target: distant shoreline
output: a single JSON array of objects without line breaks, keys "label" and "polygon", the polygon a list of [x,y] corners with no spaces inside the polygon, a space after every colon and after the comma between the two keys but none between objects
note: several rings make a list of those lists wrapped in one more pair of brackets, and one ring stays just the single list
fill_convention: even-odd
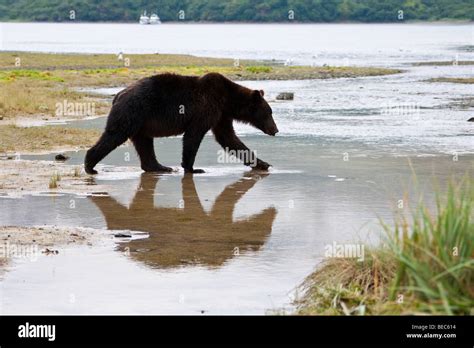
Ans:
[{"label": "distant shoreline", "polygon": [[[367,76],[379,76],[400,73],[401,70],[370,67],[286,66],[277,62],[241,60],[237,66],[232,58],[211,58],[174,54],[125,54],[121,61],[115,54],[52,54],[17,52],[0,52],[0,72],[1,96],[4,101],[0,105],[0,153],[12,151],[45,151],[54,147],[66,148],[92,145],[99,135],[92,130],[54,127],[14,127],[18,120],[28,115],[27,122],[41,122],[52,120],[59,122],[72,118],[81,119],[91,116],[107,115],[111,104],[108,96],[79,92],[79,88],[118,87],[126,86],[144,77],[167,72],[191,76],[201,76],[210,72],[220,73],[235,81],[288,80],[345,78],[353,78]],[[64,112],[70,107],[82,106],[80,111]],[[16,58],[21,58],[21,67],[15,66]],[[130,65],[124,66],[124,59],[129,59]]]},{"label": "distant shoreline", "polygon": [[157,27],[168,24],[191,25],[199,24],[208,25],[235,24],[233,25],[314,25],[335,25],[352,24],[365,25],[378,24],[391,25],[395,24],[404,25],[415,24],[438,25],[436,24],[445,25],[453,25],[474,24],[474,21],[470,20],[460,20],[448,19],[446,20],[429,21],[415,20],[409,20],[385,22],[368,22],[352,21],[330,22],[301,22],[295,21],[273,22],[256,22],[234,21],[213,22],[203,21],[166,21],[159,24],[151,25],[141,24],[136,21],[114,22],[116,21],[82,21],[78,20],[70,21],[20,21],[13,20],[7,21],[0,21],[0,24],[41,24],[135,24],[144,26]]}]

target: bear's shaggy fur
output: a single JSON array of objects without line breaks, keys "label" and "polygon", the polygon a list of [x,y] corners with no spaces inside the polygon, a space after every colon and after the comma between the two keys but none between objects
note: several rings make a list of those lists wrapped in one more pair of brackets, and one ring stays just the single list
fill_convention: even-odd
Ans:
[{"label": "bear's shaggy fur", "polygon": [[266,170],[270,165],[262,160],[248,161],[254,154],[240,140],[236,135],[233,128],[233,119],[250,124],[269,135],[275,135],[278,131],[272,116],[272,110],[263,97],[263,91],[251,90],[235,83],[217,73],[210,73],[200,77],[183,76],[172,74],[162,74],[142,79],[116,95],[106,125],[104,132],[98,141],[87,153],[85,159],[85,171],[90,174],[96,174],[95,165],[117,147],[128,139],[132,141],[140,158],[142,170],[149,172],[168,172],[173,169],[162,165],[156,160],[153,144],[154,137],[165,137],[183,134],[182,166],[186,173],[200,173],[204,171],[193,168],[196,154],[204,136],[211,128],[218,143],[225,149],[239,154],[244,163],[258,169]]}]

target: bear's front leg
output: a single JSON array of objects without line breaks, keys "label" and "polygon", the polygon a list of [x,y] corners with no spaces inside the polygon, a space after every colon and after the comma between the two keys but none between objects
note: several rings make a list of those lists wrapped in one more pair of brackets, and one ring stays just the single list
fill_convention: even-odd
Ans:
[{"label": "bear's front leg", "polygon": [[263,170],[267,171],[271,165],[263,160],[257,159],[257,164],[254,166],[251,165],[251,168],[257,170]]},{"label": "bear's front leg", "polygon": [[195,160],[196,155],[200,145],[204,136],[208,132],[204,131],[185,132],[183,139],[183,147],[182,162],[181,164],[183,168],[185,173],[191,173],[193,174],[204,173],[204,170],[200,169],[194,169],[193,167]]},{"label": "bear's front leg", "polygon": [[253,169],[260,170],[267,170],[272,165],[256,157],[255,153],[250,150],[237,136],[233,128],[232,121],[227,119],[223,119],[217,126],[213,128],[213,131],[217,141],[227,152],[232,151],[243,161],[245,165],[249,166]]}]

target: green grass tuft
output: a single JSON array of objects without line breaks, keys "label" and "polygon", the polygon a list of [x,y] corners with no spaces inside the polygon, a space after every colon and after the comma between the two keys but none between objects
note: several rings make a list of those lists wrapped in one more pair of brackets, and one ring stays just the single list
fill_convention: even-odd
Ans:
[{"label": "green grass tuft", "polygon": [[265,66],[250,66],[245,68],[246,70],[246,71],[257,74],[260,73],[269,73],[272,71],[271,67]]},{"label": "green grass tuft", "polygon": [[430,314],[453,315],[472,315],[474,306],[474,224],[473,217],[474,187],[472,179],[466,179],[458,184],[451,182],[444,197],[438,194],[436,199],[437,209],[435,215],[421,202],[409,218],[404,216],[397,219],[393,228],[381,221],[385,233],[387,242],[385,246],[369,250],[368,255],[362,263],[354,259],[327,259],[322,266],[307,278],[303,284],[304,295],[295,301],[298,314],[348,315],[381,314]]},{"label": "green grass tuft", "polygon": [[21,78],[27,78],[33,80],[47,81],[64,82],[64,79],[53,75],[51,72],[47,72],[34,70],[13,70],[9,71],[0,71],[0,81],[4,82],[8,82],[15,81]]},{"label": "green grass tuft", "polygon": [[418,299],[421,311],[436,314],[470,314],[474,304],[474,225],[472,208],[474,197],[474,188],[472,181],[466,180],[458,185],[450,182],[445,199],[437,195],[437,214],[432,214],[422,203],[413,213],[411,225],[404,216],[396,224],[394,229],[384,225],[388,238],[388,244],[398,264],[397,272],[390,293],[390,298],[394,299],[397,293],[406,293]]},{"label": "green grass tuft", "polygon": [[61,179],[61,178],[60,174],[56,172],[50,177],[49,186],[50,189],[54,189],[58,188],[58,183]]}]

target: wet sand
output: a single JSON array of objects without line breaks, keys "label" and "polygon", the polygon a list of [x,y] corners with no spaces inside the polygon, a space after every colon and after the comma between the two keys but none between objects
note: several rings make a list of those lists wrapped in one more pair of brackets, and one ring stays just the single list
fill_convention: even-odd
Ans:
[{"label": "wet sand", "polygon": [[99,230],[76,227],[72,227],[66,228],[55,226],[27,227],[9,226],[2,226],[0,229],[0,240],[4,243],[9,242],[7,243],[18,245],[32,245],[34,244],[42,247],[63,245],[73,243],[82,243],[91,244],[101,238],[99,236]]},{"label": "wet sand", "polygon": [[112,240],[113,236],[105,230],[100,230],[88,228],[72,227],[44,226],[29,227],[13,226],[0,226],[0,276],[8,269],[9,263],[13,260],[26,260],[35,263],[40,255],[57,256],[66,245],[85,245],[90,246],[105,242],[107,240]]},{"label": "wet sand", "polygon": [[[69,193],[82,194],[92,194],[95,192],[104,192],[107,188],[96,184],[93,178],[85,175],[82,167],[78,165],[70,165],[63,162],[51,161],[54,157],[54,154],[45,155],[51,160],[47,161],[38,161],[15,159],[15,156],[23,157],[20,154],[12,155],[13,159],[0,159],[0,196],[9,197],[18,197],[30,194],[38,194],[53,195]],[[58,175],[57,188],[50,188],[50,182],[52,177]]]}]

